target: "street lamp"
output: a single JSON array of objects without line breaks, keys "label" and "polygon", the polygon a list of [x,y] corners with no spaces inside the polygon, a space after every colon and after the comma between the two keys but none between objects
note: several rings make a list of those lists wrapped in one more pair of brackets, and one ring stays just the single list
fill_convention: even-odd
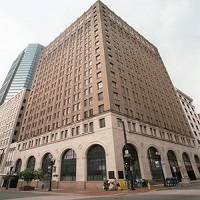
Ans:
[{"label": "street lamp", "polygon": [[166,183],[164,174],[163,169],[162,163],[161,160],[161,153],[159,152],[154,153],[156,154],[158,158],[159,164],[161,167],[161,171],[164,183],[164,187],[166,187]]},{"label": "street lamp", "polygon": [[13,167],[10,167],[10,169],[8,173],[7,171],[6,178],[7,176],[6,188],[4,189],[8,190],[10,183],[10,179],[13,177],[15,177],[13,169]]},{"label": "street lamp", "polygon": [[0,149],[0,166],[2,162],[3,161],[4,153],[5,149]]},{"label": "street lamp", "polygon": [[49,170],[50,176],[49,188],[48,191],[52,191],[52,176],[53,170],[53,166],[55,163],[55,159],[54,159],[52,154],[49,154],[50,164],[51,165],[47,168],[49,169],[50,166],[50,171]]},{"label": "street lamp", "polygon": [[129,174],[130,176],[130,182],[131,188],[129,189],[134,190],[135,190],[134,186],[133,185],[133,180],[132,171],[130,170],[130,160],[131,154],[129,154],[128,147],[127,139],[126,134],[125,126],[124,121],[121,120],[123,119],[119,119],[121,122],[123,127],[123,131],[125,146],[125,151],[124,158],[127,158],[128,160],[128,164],[129,166],[126,166],[127,178],[129,181]]}]

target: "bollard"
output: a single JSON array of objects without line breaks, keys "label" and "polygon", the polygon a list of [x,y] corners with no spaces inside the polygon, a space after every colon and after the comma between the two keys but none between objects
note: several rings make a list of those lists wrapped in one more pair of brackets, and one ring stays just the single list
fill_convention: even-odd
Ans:
[{"label": "bollard", "polygon": [[151,184],[149,182],[147,185],[149,190],[150,188],[151,190]]}]

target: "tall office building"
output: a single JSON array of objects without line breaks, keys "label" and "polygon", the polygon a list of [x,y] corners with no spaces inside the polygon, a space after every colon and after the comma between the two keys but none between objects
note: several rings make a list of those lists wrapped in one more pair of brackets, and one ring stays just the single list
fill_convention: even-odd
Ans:
[{"label": "tall office building", "polygon": [[[98,1],[43,50],[41,56],[28,101],[25,116],[23,120],[19,138],[18,149],[15,160],[17,170],[23,170],[27,168],[42,168],[44,173],[48,173],[48,167],[51,163],[52,156],[56,160],[52,178],[59,181],[59,187],[94,187],[101,186],[104,178],[112,179],[115,177],[120,180],[127,178],[144,178],[153,182],[163,180],[162,169],[166,177],[176,176],[183,181],[189,181],[200,177],[194,158],[198,154],[194,139],[189,128],[172,83],[156,47],[138,33],[100,1]],[[129,166],[124,167],[124,160],[130,157],[134,157],[134,163],[128,160]],[[165,166],[155,166],[161,159],[165,161]],[[123,123],[126,127],[123,132]]]},{"label": "tall office building", "polygon": [[29,44],[19,55],[12,65],[2,86],[0,90],[0,105],[1,105],[6,101],[10,99],[14,96],[24,88],[30,89],[37,64],[41,51],[43,48],[43,46],[39,44]]}]

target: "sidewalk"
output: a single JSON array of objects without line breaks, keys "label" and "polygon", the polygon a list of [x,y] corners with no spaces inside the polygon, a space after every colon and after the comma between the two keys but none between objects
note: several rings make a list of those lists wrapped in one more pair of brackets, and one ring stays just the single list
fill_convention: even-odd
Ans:
[{"label": "sidewalk", "polygon": [[42,193],[55,194],[72,194],[90,196],[99,196],[122,195],[128,194],[133,193],[131,194],[141,193],[150,192],[148,191],[164,189],[163,185],[158,185],[160,186],[151,186],[151,187],[149,190],[148,187],[138,188],[137,188],[134,190],[122,190],[110,191],[106,191],[102,188],[96,189],[88,189],[82,190],[84,189],[79,190],[75,189],[52,189],[52,191],[48,191],[47,189],[36,189],[32,192]]},{"label": "sidewalk", "polygon": [[46,189],[35,188],[35,190],[29,191],[19,191],[18,188],[10,188],[7,190],[4,189],[6,188],[0,188],[0,191],[5,191],[10,192],[8,191],[22,192],[41,193],[45,193],[54,195],[57,194],[72,194],[88,196],[107,196],[124,195],[132,193],[132,194],[143,193],[148,192],[154,190],[159,190],[164,188],[163,185],[160,185],[156,186],[151,186],[151,187],[149,190],[148,187],[138,188],[137,188],[134,190],[122,190],[110,191],[106,191],[102,188],[94,189],[79,189],[81,190],[73,189],[52,189],[52,191],[48,191],[48,189],[44,188]]},{"label": "sidewalk", "polygon": [[[3,190],[8,192],[11,191],[22,192],[41,193],[45,194],[45,193],[49,195],[50,194],[54,195],[57,194],[64,194],[88,196],[110,196],[121,195],[132,194],[145,193],[154,190],[164,190],[179,187],[184,187],[184,185],[181,185],[173,187],[164,187],[162,183],[161,185],[152,185],[150,188],[150,189],[147,187],[137,188],[134,190],[124,190],[110,191],[106,191],[102,188],[94,189],[79,189],[81,190],[73,189],[52,189],[52,191],[48,191],[48,190],[46,187],[45,189],[35,188],[35,190],[31,191],[19,191],[18,188],[10,188],[7,190],[4,189],[6,188],[0,188],[0,190]],[[190,184],[200,184],[200,180],[195,180],[197,181],[191,181]]]}]

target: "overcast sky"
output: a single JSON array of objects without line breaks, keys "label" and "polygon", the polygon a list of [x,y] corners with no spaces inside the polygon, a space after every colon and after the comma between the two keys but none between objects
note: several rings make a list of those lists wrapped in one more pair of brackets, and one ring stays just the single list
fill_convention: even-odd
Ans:
[{"label": "overcast sky", "polygon": [[[195,106],[198,113],[200,112],[200,0],[102,0],[106,5],[125,21],[148,40],[157,47],[173,83],[173,85],[194,99],[193,105]],[[0,24],[1,28],[0,33],[0,88],[14,60],[23,49],[30,43],[39,43],[46,46],[52,41],[92,5],[97,0],[8,0],[0,0]]]}]

